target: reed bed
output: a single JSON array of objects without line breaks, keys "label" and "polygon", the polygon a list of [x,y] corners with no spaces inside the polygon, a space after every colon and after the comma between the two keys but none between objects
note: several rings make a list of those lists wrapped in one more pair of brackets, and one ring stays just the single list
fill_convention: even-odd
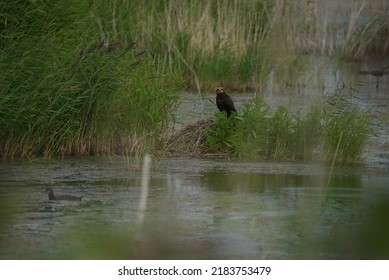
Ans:
[{"label": "reed bed", "polygon": [[221,84],[230,89],[242,91],[263,89],[272,72],[282,80],[288,79],[292,81],[297,79],[299,72],[295,71],[296,65],[304,64],[308,67],[306,55],[317,54],[352,60],[360,59],[370,55],[385,56],[388,52],[388,12],[383,0],[376,0],[368,4],[362,1],[354,3],[348,2],[346,10],[341,4],[324,1],[312,1],[302,0],[290,2],[273,0],[235,1],[185,1],[172,0],[168,1],[151,1],[139,7],[134,0],[127,9],[138,10],[137,14],[131,12],[128,19],[128,29],[134,30],[134,38],[144,47],[150,50],[154,59],[163,62],[172,70],[179,70],[184,76],[188,86],[196,90],[209,90]]},{"label": "reed bed", "polygon": [[[221,84],[230,89],[261,91],[272,73],[280,80],[293,82],[308,65],[306,54],[328,54],[355,60],[368,55],[388,55],[388,18],[386,8],[376,11],[372,4],[361,2],[350,11],[344,23],[331,19],[322,7],[322,3],[302,0],[290,2],[276,0],[228,1],[194,1],[184,0],[134,1],[114,0],[109,2],[96,0],[80,1],[26,1],[1,1],[0,42],[0,153],[2,157],[27,157],[42,153],[45,157],[73,155],[102,154],[123,151],[127,154],[139,153],[154,146],[164,135],[178,101],[177,90],[189,87],[199,90],[207,90]],[[366,9],[375,11],[375,16],[365,17]],[[277,153],[283,150],[283,143],[277,143]],[[282,117],[284,113],[280,111],[276,117]]]},{"label": "reed bed", "polygon": [[305,114],[293,114],[287,108],[280,106],[273,111],[259,96],[246,104],[241,114],[234,114],[228,119],[224,113],[217,112],[214,117],[199,121],[186,127],[171,138],[167,144],[167,149],[173,154],[185,154],[193,156],[230,157],[252,159],[299,160],[325,162],[331,164],[354,166],[362,162],[364,148],[369,138],[374,135],[374,119],[369,110],[361,110],[354,107],[344,95],[344,90],[339,90],[333,94],[325,101],[317,106],[313,107]]},{"label": "reed bed", "polygon": [[341,3],[330,1],[308,1],[302,0],[292,2],[276,1],[274,16],[274,30],[276,34],[276,41],[280,44],[284,44],[288,46],[288,50],[292,52],[307,54],[316,54],[336,56],[348,60],[357,60],[371,56],[385,57],[389,52],[389,15],[387,3],[383,0],[367,1],[345,1]]},{"label": "reed bed", "polygon": [[117,26],[108,21],[104,5],[99,6],[93,1],[72,1],[68,3],[61,1],[52,1],[48,3],[44,0],[31,2],[19,1],[15,3],[2,2],[2,22],[0,68],[0,86],[1,90],[0,105],[0,153],[2,157],[29,157],[34,155],[53,156],[104,154],[126,150],[137,151],[146,150],[163,135],[169,121],[171,112],[178,100],[177,91],[182,85],[181,76],[169,71],[162,65],[157,65],[127,37],[116,32]]},{"label": "reed bed", "polygon": [[[291,2],[276,0],[230,1],[226,0],[214,1],[188,1],[171,0],[167,1],[151,1],[141,5],[136,0],[127,5],[129,10],[127,30],[133,30],[133,38],[152,53],[153,58],[157,61],[162,61],[172,70],[178,70],[182,72],[189,87],[199,90],[209,90],[221,84],[228,88],[242,91],[263,89],[272,70],[277,72],[277,76],[296,75],[293,71],[296,63],[301,64],[307,54],[328,55],[349,60],[361,59],[367,56],[385,56],[389,53],[388,28],[388,11],[384,0],[351,2],[339,3],[328,1],[316,1],[300,0]],[[285,73],[286,69],[292,68],[292,73]]]},{"label": "reed bed", "polygon": [[172,0],[168,1],[151,1],[141,5],[132,4],[128,3],[128,10],[137,9],[136,14],[131,12],[129,28],[135,28],[134,39],[140,44],[151,51],[155,60],[165,62],[171,70],[179,69],[184,75],[189,85],[196,89],[210,89],[221,82],[235,88],[244,89],[248,87],[257,88],[266,81],[269,65],[268,60],[266,42],[270,32],[273,1],[268,0],[240,1],[187,1]]}]

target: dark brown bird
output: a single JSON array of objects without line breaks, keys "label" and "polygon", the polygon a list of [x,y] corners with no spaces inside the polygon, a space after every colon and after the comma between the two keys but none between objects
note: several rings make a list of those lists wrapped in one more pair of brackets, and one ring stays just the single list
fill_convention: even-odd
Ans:
[{"label": "dark brown bird", "polygon": [[217,93],[216,100],[216,104],[218,108],[221,112],[225,112],[227,115],[227,117],[230,117],[231,113],[236,111],[234,104],[230,96],[226,94],[223,87],[218,87],[216,90],[216,95]]},{"label": "dark brown bird", "polygon": [[53,191],[51,187],[47,187],[46,190],[46,191],[48,194],[49,200],[59,200],[76,201],[81,201],[82,197],[77,196],[65,195],[54,195]]}]

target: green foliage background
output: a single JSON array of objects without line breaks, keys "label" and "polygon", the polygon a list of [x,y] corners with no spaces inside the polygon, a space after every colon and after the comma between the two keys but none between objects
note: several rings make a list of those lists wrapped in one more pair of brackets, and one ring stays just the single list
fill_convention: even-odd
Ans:
[{"label": "green foliage background", "polygon": [[118,33],[109,21],[107,12],[113,7],[106,1],[52,1],[39,0],[35,1],[1,1],[1,20],[0,90],[0,152],[3,157],[26,156],[37,154],[43,154],[47,157],[57,154],[64,155],[74,154],[78,155],[108,153],[127,147],[131,148],[142,137],[142,148],[149,147],[161,137],[167,125],[171,111],[177,103],[178,97],[175,93],[182,87],[182,81],[179,74],[165,71],[164,65],[156,66],[147,54],[140,51],[130,39],[130,34]]}]

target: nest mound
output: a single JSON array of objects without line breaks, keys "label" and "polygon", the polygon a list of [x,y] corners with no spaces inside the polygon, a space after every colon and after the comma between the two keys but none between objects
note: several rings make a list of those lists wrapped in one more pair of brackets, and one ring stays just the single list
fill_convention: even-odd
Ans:
[{"label": "nest mound", "polygon": [[195,123],[190,124],[185,127],[180,131],[173,135],[168,142],[169,148],[169,152],[174,155],[179,155],[200,156],[211,155],[210,151],[204,146],[206,140],[209,133],[206,129],[213,126],[214,122],[213,117],[208,117],[210,118],[200,120]]}]

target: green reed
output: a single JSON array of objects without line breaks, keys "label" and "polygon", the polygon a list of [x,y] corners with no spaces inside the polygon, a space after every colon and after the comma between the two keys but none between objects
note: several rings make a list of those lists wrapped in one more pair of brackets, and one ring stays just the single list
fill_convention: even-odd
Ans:
[{"label": "green reed", "polygon": [[354,107],[346,97],[344,97],[343,91],[339,91],[327,100],[325,109],[323,113],[325,122],[324,140],[325,150],[326,152],[325,156],[328,161],[333,161],[341,164],[354,165],[361,160],[363,149],[365,146],[369,137],[374,135],[374,128],[378,122],[375,120],[373,123],[373,117],[369,110],[362,110]]},{"label": "green reed", "polygon": [[47,157],[54,155],[72,155],[103,154],[128,149],[135,145],[144,148],[152,146],[164,132],[170,117],[171,110],[177,103],[176,91],[182,86],[180,76],[173,72],[167,73],[165,65],[155,65],[148,55],[137,48],[128,36],[117,33],[110,19],[111,15],[106,13],[107,8],[105,4],[92,1],[49,1],[42,1],[31,2],[19,1],[11,3],[2,2],[2,15],[6,20],[2,21],[0,69],[0,121],[1,125],[0,140],[0,152],[3,157],[26,156],[41,154]]},{"label": "green reed", "polygon": [[[372,51],[387,53],[387,17],[380,13],[361,28],[356,23],[364,7],[353,10],[343,44],[339,46],[331,41],[337,29],[320,16],[318,3],[302,1],[286,4],[269,0],[239,1],[181,1],[177,0],[161,1],[75,1],[20,1],[1,2],[0,41],[0,124],[0,151],[3,156],[27,156],[35,154],[54,155],[106,153],[123,149],[130,153],[152,146],[164,132],[172,110],[178,102],[174,92],[183,87],[181,75],[188,85],[198,89],[212,89],[217,85],[243,90],[263,88],[272,70],[276,79],[293,82],[300,73],[305,71],[308,64],[302,53],[339,53],[345,56],[360,57]],[[271,138],[261,137],[256,124],[247,123],[247,131],[242,128],[244,134],[261,143],[259,153],[290,157],[310,157],[319,150],[300,143],[318,142],[311,139],[316,113],[310,111],[311,120],[280,108],[277,113],[266,115],[265,121],[275,124],[265,134]],[[327,137],[326,147],[333,149],[338,133],[321,133]],[[283,142],[286,135],[297,143],[292,148]],[[245,154],[243,145],[231,140],[229,145],[234,145]],[[339,121],[327,122],[334,127],[342,126]],[[336,157],[344,155],[340,145]],[[251,119],[248,108],[245,117]],[[355,129],[364,129],[355,124]],[[327,152],[329,158],[334,156]]]},{"label": "green reed", "polygon": [[222,113],[216,113],[214,124],[205,131],[207,138],[205,145],[209,150],[227,153],[233,156],[255,159],[257,158],[313,160],[317,161],[334,162],[340,165],[355,165],[360,163],[364,147],[366,146],[368,138],[374,134],[372,117],[369,112],[353,107],[343,96],[343,90],[336,93],[322,104],[313,107],[305,114],[293,114],[286,107],[280,106],[273,111],[259,96],[245,105],[242,113],[228,118]]}]

